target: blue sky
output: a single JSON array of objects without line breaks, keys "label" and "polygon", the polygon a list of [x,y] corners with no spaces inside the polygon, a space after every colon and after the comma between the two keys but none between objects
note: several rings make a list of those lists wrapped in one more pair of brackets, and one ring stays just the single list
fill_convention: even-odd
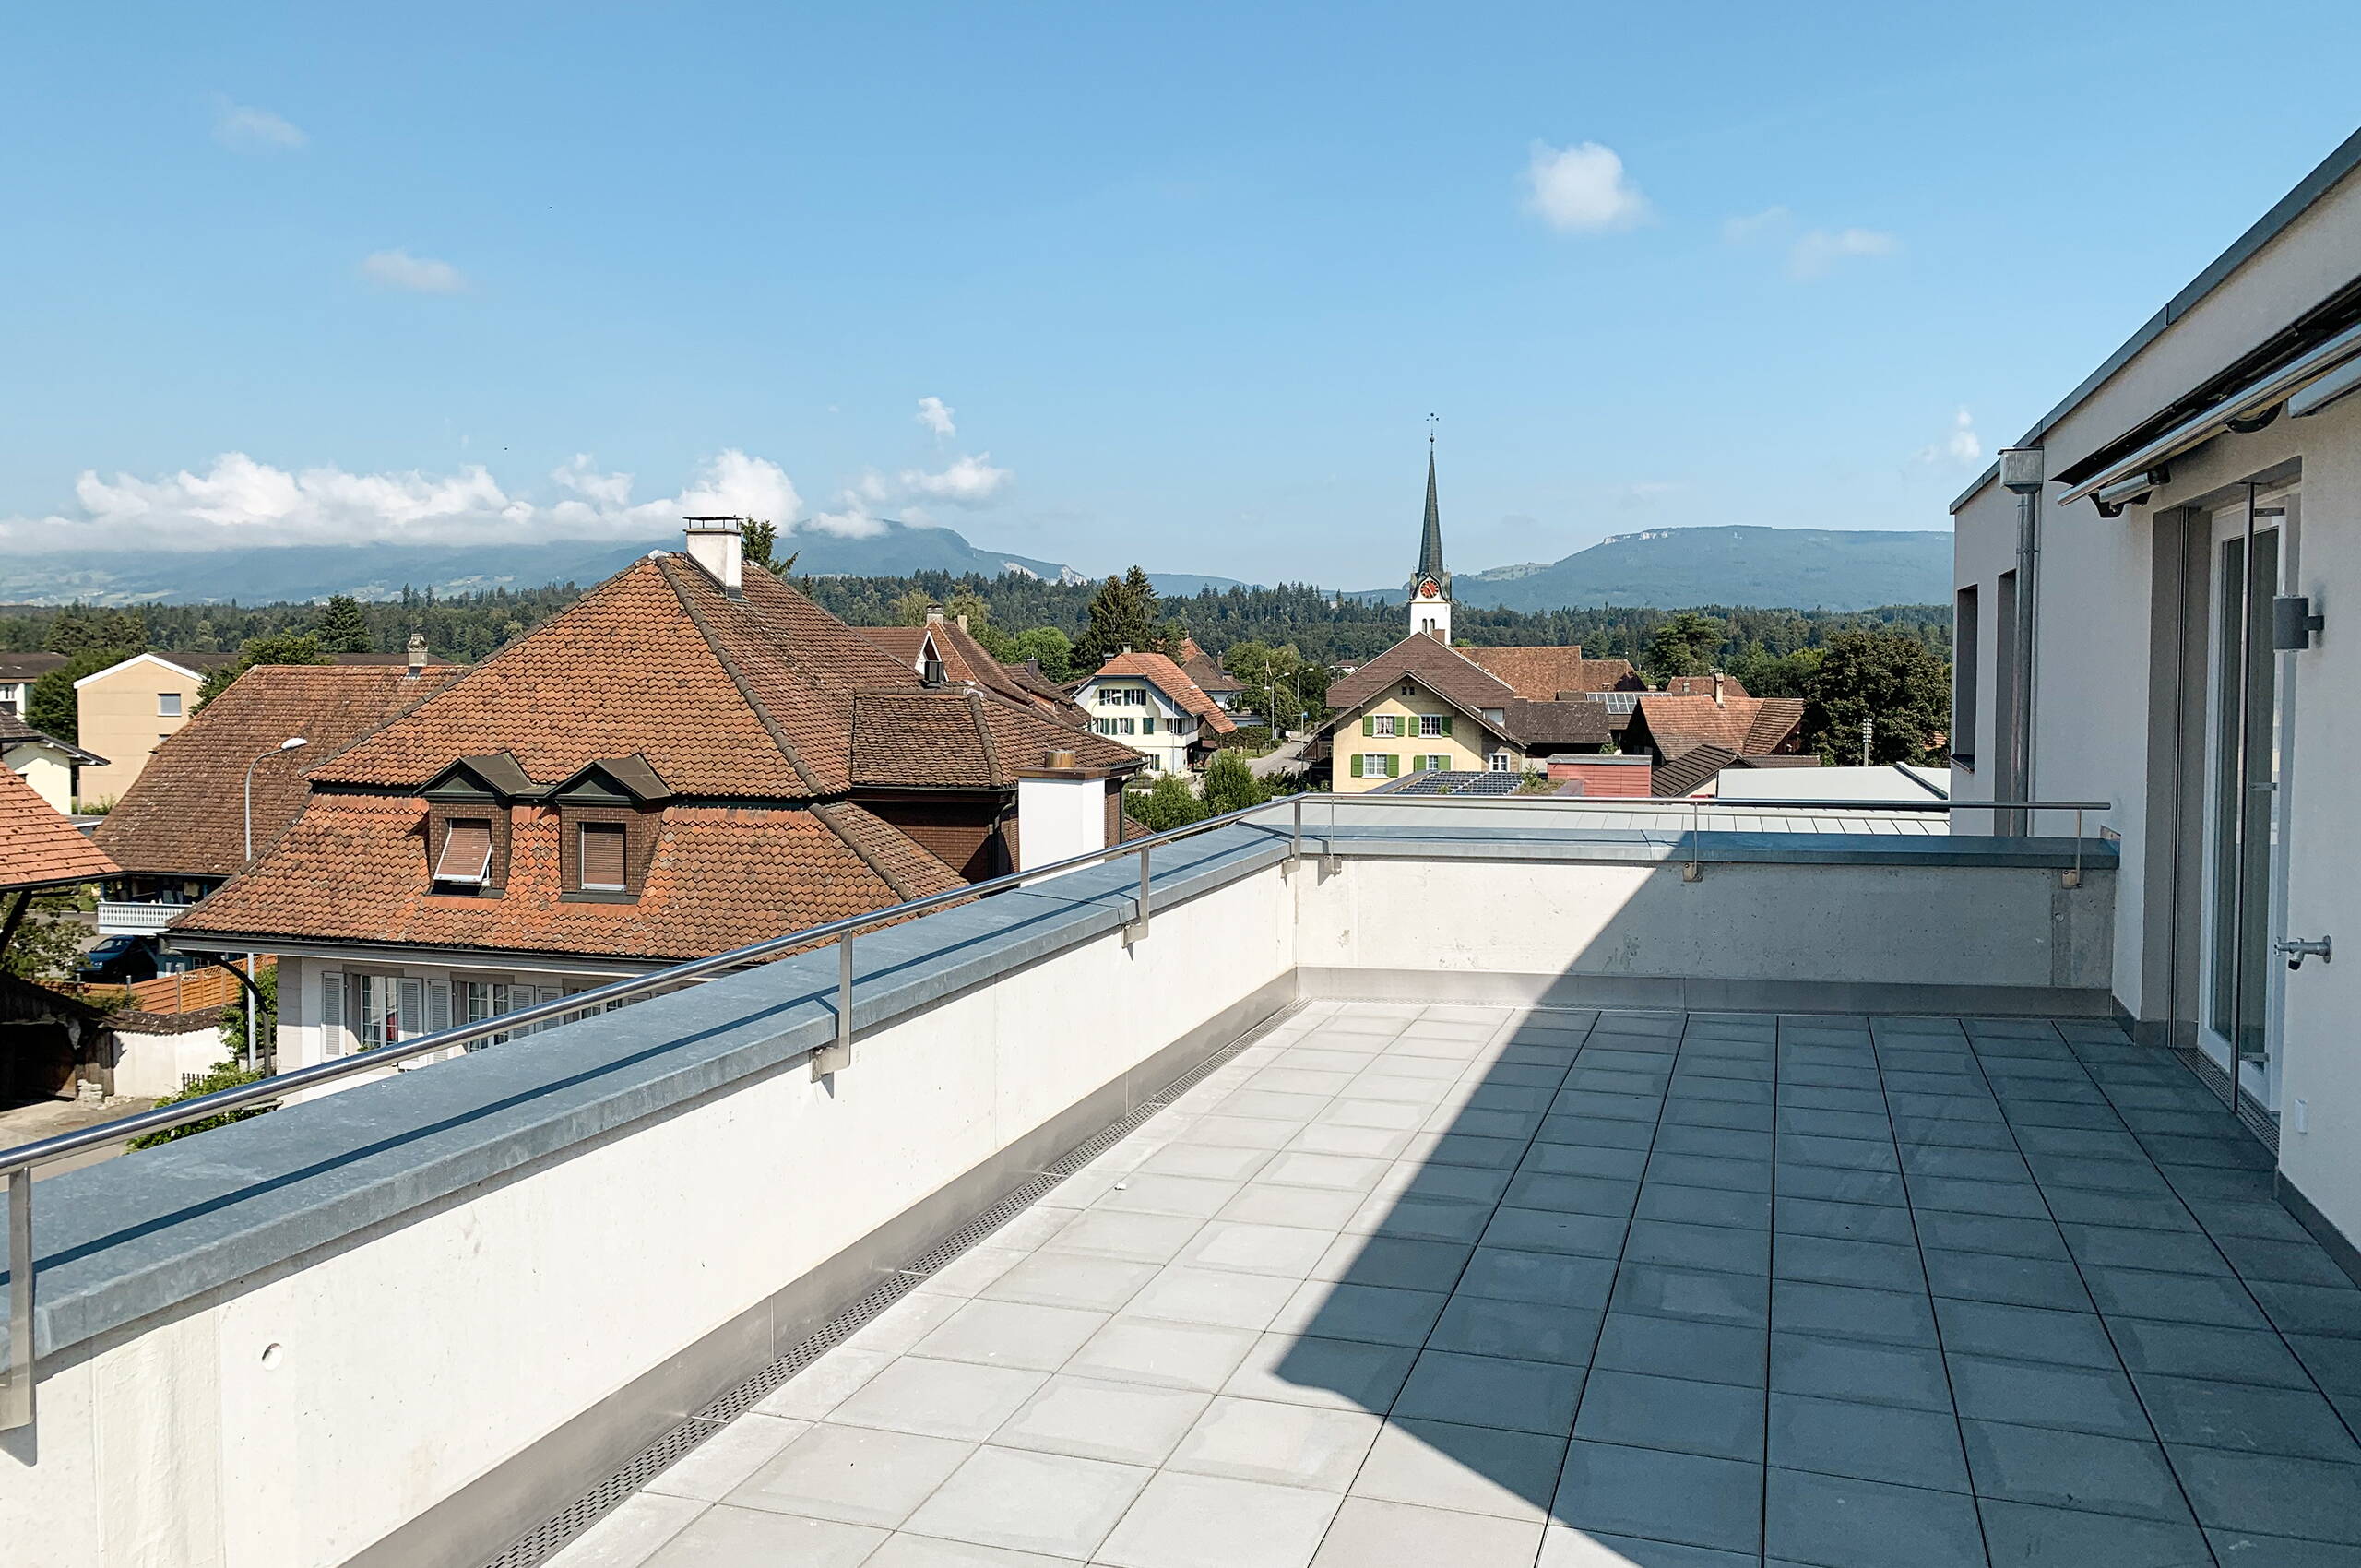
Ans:
[{"label": "blue sky", "polygon": [[1616,531],[1709,523],[1932,529],[1984,455],[2024,428],[2354,127],[2361,6],[2151,3],[2135,6],[53,6],[20,14],[0,65],[6,375],[0,378],[0,549],[661,533],[684,502],[742,504],[839,529],[916,515],[999,548],[1074,563],[1365,586],[1401,578],[1415,550],[1428,413],[1439,414],[1447,540],[1457,568],[1555,558]]}]

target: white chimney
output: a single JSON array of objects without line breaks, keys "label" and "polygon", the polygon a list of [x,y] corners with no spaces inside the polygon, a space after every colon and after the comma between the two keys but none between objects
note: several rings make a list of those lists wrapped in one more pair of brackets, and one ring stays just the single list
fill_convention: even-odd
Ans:
[{"label": "white chimney", "polygon": [[1040,767],[1018,767],[1017,829],[1017,870],[1026,871],[1109,847],[1110,818],[1109,789],[1112,782],[1107,769],[1078,766],[1073,750],[1060,747],[1045,750]]},{"label": "white chimney", "polygon": [[742,541],[740,530],[742,519],[735,517],[694,517],[686,518],[686,551],[693,560],[731,597],[739,597],[742,591]]},{"label": "white chimney", "polygon": [[1725,706],[1724,675],[1717,670],[1713,675],[1714,696],[1717,707]]},{"label": "white chimney", "polygon": [[938,604],[930,604],[926,611],[926,621],[929,625],[943,624],[945,615],[944,608]]},{"label": "white chimney", "polygon": [[428,645],[422,634],[413,632],[409,637],[406,647],[407,664],[409,674],[414,677],[421,673],[428,660]]}]

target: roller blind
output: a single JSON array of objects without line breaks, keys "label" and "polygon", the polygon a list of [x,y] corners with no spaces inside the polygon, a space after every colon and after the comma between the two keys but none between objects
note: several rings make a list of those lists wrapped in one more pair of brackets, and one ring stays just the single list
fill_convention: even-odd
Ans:
[{"label": "roller blind", "polygon": [[433,873],[437,881],[481,884],[486,879],[492,852],[492,828],[490,819],[454,819],[448,821],[442,850]]},{"label": "roller blind", "polygon": [[612,824],[582,824],[579,832],[579,878],[581,887],[587,890],[623,891],[626,885],[626,834],[623,826]]},{"label": "roller blind", "polygon": [[321,976],[321,1016],[324,1035],[323,1054],[332,1056],[344,1054],[346,1051],[346,977],[338,971]]}]

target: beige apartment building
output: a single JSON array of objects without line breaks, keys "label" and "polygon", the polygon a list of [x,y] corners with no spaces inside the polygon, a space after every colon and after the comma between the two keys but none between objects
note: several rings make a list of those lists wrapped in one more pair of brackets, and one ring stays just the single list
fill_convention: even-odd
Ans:
[{"label": "beige apartment building", "polygon": [[144,652],[75,682],[79,745],[109,760],[80,768],[79,800],[89,802],[111,802],[122,796],[137,778],[156,747],[184,725],[196,707],[203,673],[184,663],[153,653]]}]

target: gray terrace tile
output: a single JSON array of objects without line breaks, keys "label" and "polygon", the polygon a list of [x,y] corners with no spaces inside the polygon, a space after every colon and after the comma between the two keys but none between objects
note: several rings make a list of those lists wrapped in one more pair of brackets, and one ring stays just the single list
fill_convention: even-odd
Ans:
[{"label": "gray terrace tile", "polygon": [[2177,1063],[2091,1021],[1610,1013],[1314,1003],[765,1399],[558,1559],[564,1568],[865,1562],[872,1568],[2361,1568],[2361,1298],[2271,1193],[2268,1157]]}]

